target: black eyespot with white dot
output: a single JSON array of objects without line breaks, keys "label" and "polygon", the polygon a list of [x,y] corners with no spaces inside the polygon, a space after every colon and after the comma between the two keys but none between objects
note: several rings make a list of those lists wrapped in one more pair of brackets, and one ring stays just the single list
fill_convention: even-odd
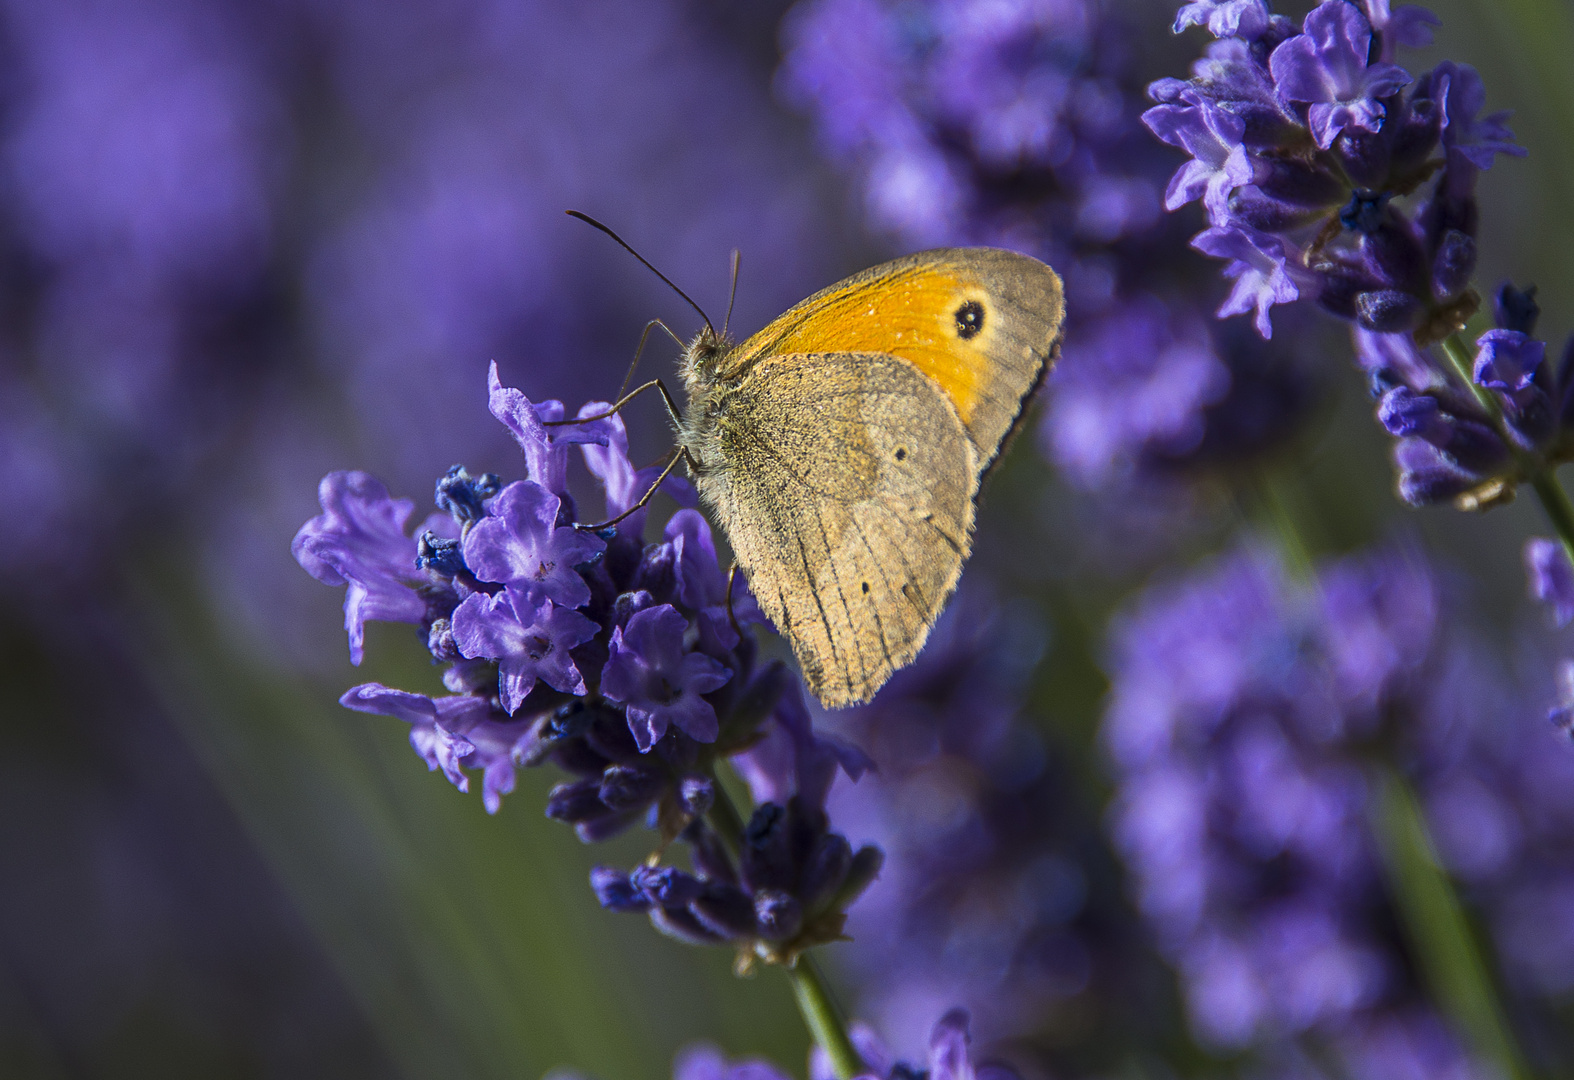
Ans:
[{"label": "black eyespot with white dot", "polygon": [[965,340],[973,338],[983,329],[985,313],[983,305],[975,300],[968,300],[961,304],[955,312],[955,317],[958,336]]}]

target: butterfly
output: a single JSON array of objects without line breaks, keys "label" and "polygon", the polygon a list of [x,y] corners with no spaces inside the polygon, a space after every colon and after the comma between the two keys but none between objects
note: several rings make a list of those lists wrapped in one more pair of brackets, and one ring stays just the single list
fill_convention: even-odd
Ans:
[{"label": "butterfly", "polygon": [[980,247],[928,250],[869,268],[807,298],[739,344],[707,322],[684,350],[679,369],[689,400],[681,413],[661,386],[674,417],[679,448],[666,468],[685,460],[701,498],[721,527],[762,611],[791,645],[809,688],[827,708],[867,702],[892,674],[915,659],[954,588],[971,550],[977,494],[985,474],[1058,355],[1066,304],[1059,276],[1043,262],[1012,251]]}]

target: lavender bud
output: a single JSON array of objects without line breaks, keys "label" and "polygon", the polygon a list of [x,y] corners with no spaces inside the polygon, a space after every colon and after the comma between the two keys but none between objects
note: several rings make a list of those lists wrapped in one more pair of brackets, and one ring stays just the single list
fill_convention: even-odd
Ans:
[{"label": "lavender bud", "polygon": [[592,869],[590,876],[591,886],[602,907],[616,912],[642,912],[648,910],[651,905],[647,895],[630,881],[630,875],[611,867],[599,866]]},{"label": "lavender bud", "polygon": [[1350,128],[1346,128],[1335,140],[1334,150],[1347,176],[1358,186],[1372,188],[1382,187],[1389,173],[1391,160],[1391,148],[1388,140],[1381,135]]},{"label": "lavender bud", "polygon": [[1419,321],[1422,310],[1421,301],[1406,293],[1391,289],[1362,292],[1354,296],[1357,321],[1366,329],[1382,333],[1396,333],[1412,329]]},{"label": "lavender bud", "polygon": [[1494,297],[1494,313],[1496,325],[1501,329],[1517,331],[1532,336],[1541,310],[1535,300],[1537,287],[1532,285],[1523,290],[1518,289],[1511,283],[1505,281]]},{"label": "lavender bud", "polygon": [[835,909],[842,910],[850,906],[879,875],[885,858],[884,851],[873,845],[866,845],[855,853],[848,871],[830,906]]},{"label": "lavender bud", "polygon": [[656,600],[650,591],[638,590],[619,594],[614,601],[613,614],[614,625],[625,628],[629,619],[640,612],[656,606]]},{"label": "lavender bud", "polygon": [[599,779],[587,779],[579,781],[561,783],[552,788],[547,797],[546,816],[551,819],[571,823],[607,815],[609,809],[601,800],[599,795],[601,784]]},{"label": "lavender bud", "polygon": [[696,819],[684,831],[682,836],[690,846],[690,859],[696,873],[709,881],[736,885],[739,879],[731,857],[719,836],[700,819]]},{"label": "lavender bud", "polygon": [[1407,438],[1394,444],[1394,461],[1399,473],[1398,489],[1401,499],[1414,506],[1427,506],[1449,501],[1480,484],[1482,477],[1468,473],[1431,444],[1419,439]]},{"label": "lavender bud", "polygon": [[638,765],[612,765],[604,770],[598,794],[600,801],[613,810],[627,810],[645,806],[659,795],[665,784],[666,778],[662,771]]},{"label": "lavender bud", "polygon": [[679,785],[679,798],[686,811],[691,815],[700,816],[708,812],[716,800],[714,783],[707,777],[696,775],[684,776]]},{"label": "lavender bud", "polygon": [[1352,193],[1349,200],[1339,214],[1339,220],[1346,229],[1369,235],[1375,233],[1386,219],[1387,205],[1391,198],[1390,193],[1358,190]]},{"label": "lavender bud", "polygon": [[796,935],[802,926],[803,909],[798,900],[788,893],[768,889],[759,891],[755,898],[755,911],[758,929],[761,936],[774,941],[785,941]]},{"label": "lavender bud", "polygon": [[841,834],[827,834],[820,839],[806,861],[800,891],[805,909],[811,912],[818,911],[840,888],[846,879],[853,863],[853,853],[849,842]]},{"label": "lavender bud", "polygon": [[639,814],[619,813],[606,809],[601,816],[589,817],[574,823],[575,832],[581,842],[588,844],[601,843],[622,833],[638,820]]},{"label": "lavender bud", "polygon": [[1248,186],[1232,193],[1228,201],[1229,212],[1236,221],[1263,232],[1272,233],[1286,232],[1310,223],[1315,220],[1321,211],[1302,208],[1291,203],[1268,197]]},{"label": "lavender bud", "polygon": [[488,473],[473,478],[462,465],[454,465],[436,482],[435,501],[438,508],[450,514],[463,528],[479,520],[486,514],[482,501],[497,495],[501,488],[501,480],[496,474]]},{"label": "lavender bud", "polygon": [[789,823],[787,811],[779,805],[766,802],[755,810],[745,831],[742,856],[742,870],[744,878],[751,889],[774,888],[790,888],[792,884],[793,862],[789,849]]},{"label": "lavender bud", "polygon": [[651,901],[664,907],[682,907],[700,897],[705,892],[705,883],[691,875],[672,867],[654,867],[642,866],[631,873],[629,879],[632,886],[642,890]]},{"label": "lavender bud", "polygon": [[585,740],[576,738],[563,738],[551,744],[546,753],[557,766],[566,772],[581,777],[600,777],[609,764],[608,760],[591,748]]},{"label": "lavender bud", "polygon": [[1264,175],[1256,179],[1255,184],[1269,198],[1303,208],[1323,210],[1337,205],[1345,198],[1348,188],[1343,181],[1326,170],[1298,160],[1275,160],[1265,162]]},{"label": "lavender bud", "polygon": [[434,619],[428,630],[426,644],[433,657],[441,661],[456,661],[462,659],[453,635],[451,620],[446,617]]},{"label": "lavender bud", "polygon": [[1450,229],[1443,236],[1433,260],[1432,285],[1434,296],[1445,299],[1458,295],[1468,286],[1475,269],[1477,251],[1474,239],[1458,230]]},{"label": "lavender bud", "polygon": [[633,586],[635,590],[643,590],[655,598],[654,603],[667,603],[673,601],[676,582],[675,552],[672,544],[652,544],[645,548],[634,576]]},{"label": "lavender bud", "polygon": [[752,937],[756,932],[757,926],[754,902],[748,893],[735,886],[717,882],[707,882],[704,893],[690,903],[689,909],[700,924],[719,937],[733,939]]},{"label": "lavender bud", "polygon": [[1363,235],[1360,244],[1361,252],[1367,264],[1385,284],[1421,297],[1429,283],[1429,263],[1425,252],[1409,229],[1395,222],[1379,220],[1375,228]]},{"label": "lavender bud", "polygon": [[651,921],[661,932],[683,943],[702,946],[718,944],[727,940],[727,936],[715,931],[688,909],[678,908],[673,909],[656,907],[650,910]]},{"label": "lavender bud", "polygon": [[469,573],[463,558],[461,540],[439,537],[429,529],[418,538],[416,564],[419,568],[428,570],[447,578],[452,578],[462,573]]}]

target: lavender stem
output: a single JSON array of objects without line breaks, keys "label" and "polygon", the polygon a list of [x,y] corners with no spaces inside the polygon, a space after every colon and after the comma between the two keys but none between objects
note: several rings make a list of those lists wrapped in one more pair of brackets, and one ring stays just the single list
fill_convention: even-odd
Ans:
[{"label": "lavender stem", "polygon": [[837,1080],[850,1080],[867,1071],[859,1053],[853,1045],[843,1022],[829,995],[822,976],[811,956],[804,954],[794,964],[786,969],[805,1022],[817,1043],[829,1056]]},{"label": "lavender stem", "polygon": [[1387,873],[1404,926],[1432,992],[1480,1057],[1493,1063],[1507,1080],[1527,1080],[1532,1076],[1507,1025],[1484,958],[1470,930],[1453,885],[1441,868],[1421,809],[1408,782],[1390,766],[1381,763],[1371,770],[1377,793],[1373,822]]}]

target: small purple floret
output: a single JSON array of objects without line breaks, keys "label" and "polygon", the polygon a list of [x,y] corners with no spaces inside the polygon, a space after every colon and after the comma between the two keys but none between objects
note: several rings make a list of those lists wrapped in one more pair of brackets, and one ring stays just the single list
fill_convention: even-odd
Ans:
[{"label": "small purple floret", "polygon": [[319,484],[319,499],[324,512],[303,525],[292,542],[292,553],[306,572],[327,585],[347,585],[344,610],[352,663],[359,666],[364,654],[364,623],[373,620],[420,624],[428,605],[413,587],[426,579],[416,566],[417,544],[405,531],[405,523],[414,509],[409,499],[394,499],[379,479],[360,471],[330,472]]},{"label": "small purple floret", "polygon": [[605,549],[604,541],[567,525],[557,525],[561,499],[546,488],[530,480],[508,484],[492,503],[490,515],[475,524],[464,539],[465,561],[480,580],[508,584],[535,597],[543,597],[570,608],[582,606],[590,600],[590,589],[575,569]]},{"label": "small purple floret", "polygon": [[1223,274],[1236,282],[1233,291],[1217,311],[1219,318],[1256,310],[1255,326],[1264,339],[1272,338],[1272,326],[1269,312],[1274,305],[1288,303],[1300,298],[1300,290],[1290,276],[1284,244],[1276,238],[1253,230],[1214,227],[1198,234],[1191,243],[1194,248],[1206,254],[1231,260]]},{"label": "small purple floret", "polygon": [[1178,34],[1191,25],[1206,25],[1207,29],[1218,38],[1240,37],[1249,40],[1255,40],[1263,35],[1270,26],[1271,15],[1265,0],[1195,0],[1186,4],[1179,10],[1173,29]]},{"label": "small purple floret", "polygon": [[472,594],[452,613],[453,634],[462,656],[498,661],[500,698],[505,710],[512,715],[539,679],[555,690],[580,696],[587,692],[583,678],[570,655],[570,650],[594,637],[599,627],[581,613],[508,586],[494,595]]},{"label": "small purple floret", "polygon": [[641,751],[647,751],[673,726],[699,742],[714,742],[718,734],[718,721],[713,706],[700,696],[720,688],[731,676],[731,671],[707,655],[682,652],[687,622],[675,608],[665,604],[636,613],[624,627],[614,629],[610,644],[610,655],[600,679],[603,695],[626,706],[629,726]]},{"label": "small purple floret", "polygon": [[1483,333],[1477,341],[1478,350],[1473,369],[1474,380],[1482,386],[1510,393],[1529,387],[1545,357],[1545,343],[1518,331],[1495,329]]},{"label": "small purple floret", "polygon": [[1394,64],[1381,62],[1368,66],[1372,27],[1358,9],[1343,0],[1327,0],[1304,18],[1304,33],[1281,43],[1270,56],[1270,69],[1282,96],[1289,101],[1309,104],[1308,120],[1318,147],[1327,150],[1341,131],[1350,126],[1374,133],[1380,131],[1386,110],[1381,99],[1393,94],[1411,81],[1409,74]]},{"label": "small purple floret", "polygon": [[1561,628],[1574,620],[1574,566],[1560,544],[1553,540],[1541,537],[1532,537],[1524,547],[1524,559],[1531,597],[1547,605],[1551,611],[1556,625]]},{"label": "small purple floret", "polygon": [[1243,143],[1245,124],[1240,118],[1205,101],[1195,105],[1158,105],[1142,114],[1143,121],[1161,141],[1186,150],[1193,158],[1178,169],[1169,183],[1165,197],[1165,208],[1172,211],[1200,197],[1208,212],[1210,221],[1219,226],[1229,219],[1229,197],[1233,190],[1253,182],[1254,170]]}]

